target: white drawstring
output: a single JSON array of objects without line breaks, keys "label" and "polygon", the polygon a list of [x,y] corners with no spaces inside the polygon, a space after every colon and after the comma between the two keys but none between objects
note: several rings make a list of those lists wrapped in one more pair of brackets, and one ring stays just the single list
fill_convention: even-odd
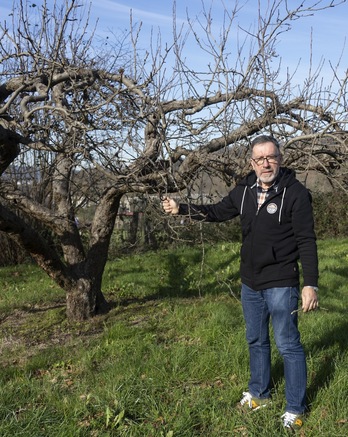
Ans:
[{"label": "white drawstring", "polygon": [[242,198],[241,204],[241,208],[240,215],[243,213],[244,201],[246,193],[246,191],[248,187],[246,185],[245,187]]},{"label": "white drawstring", "polygon": [[282,197],[281,204],[279,212],[279,225],[281,222],[281,217],[284,201],[286,191],[286,187],[285,186]]}]

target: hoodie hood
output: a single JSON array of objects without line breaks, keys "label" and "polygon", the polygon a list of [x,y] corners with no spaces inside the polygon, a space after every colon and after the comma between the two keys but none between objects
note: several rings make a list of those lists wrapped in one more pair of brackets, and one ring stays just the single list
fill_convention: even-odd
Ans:
[{"label": "hoodie hood", "polygon": [[[282,192],[281,203],[279,210],[278,217],[279,225],[282,220],[282,214],[287,188],[294,184],[299,183],[296,177],[295,171],[284,167],[281,167],[278,175],[276,179],[275,183],[278,187],[277,192]],[[254,171],[252,171],[241,181],[240,185],[244,186],[243,194],[240,209],[241,213],[243,213],[245,197],[247,192],[248,187],[253,187],[256,183],[257,179]]]}]

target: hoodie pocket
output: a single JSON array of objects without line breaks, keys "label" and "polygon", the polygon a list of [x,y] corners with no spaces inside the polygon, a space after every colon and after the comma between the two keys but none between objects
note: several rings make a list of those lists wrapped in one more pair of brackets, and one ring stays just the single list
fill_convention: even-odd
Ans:
[{"label": "hoodie pocket", "polygon": [[253,253],[252,253],[254,269],[255,273],[259,273],[263,268],[277,264],[277,260],[275,250],[273,246],[264,246],[260,245],[258,246],[253,248]]}]

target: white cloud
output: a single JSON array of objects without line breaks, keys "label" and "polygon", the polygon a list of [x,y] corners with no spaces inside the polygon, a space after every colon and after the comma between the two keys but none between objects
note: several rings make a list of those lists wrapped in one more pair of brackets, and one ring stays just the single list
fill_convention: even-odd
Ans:
[{"label": "white cloud", "polygon": [[136,20],[154,24],[168,24],[172,22],[172,14],[163,14],[154,12],[155,6],[151,6],[151,2],[141,2],[144,6],[144,8],[140,8],[132,5],[139,4],[135,1],[127,5],[109,0],[99,0],[92,4],[93,15],[98,16],[104,21],[117,21],[129,19],[130,13],[132,11],[133,16]]}]

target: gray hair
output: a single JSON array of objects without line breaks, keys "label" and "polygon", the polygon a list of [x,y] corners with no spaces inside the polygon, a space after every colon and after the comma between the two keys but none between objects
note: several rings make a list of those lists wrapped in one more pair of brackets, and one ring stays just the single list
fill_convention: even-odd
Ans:
[{"label": "gray hair", "polygon": [[253,150],[254,146],[261,144],[263,144],[269,142],[273,143],[277,148],[278,150],[280,149],[280,145],[279,143],[273,136],[269,135],[260,135],[252,140],[251,145],[251,150]]}]

